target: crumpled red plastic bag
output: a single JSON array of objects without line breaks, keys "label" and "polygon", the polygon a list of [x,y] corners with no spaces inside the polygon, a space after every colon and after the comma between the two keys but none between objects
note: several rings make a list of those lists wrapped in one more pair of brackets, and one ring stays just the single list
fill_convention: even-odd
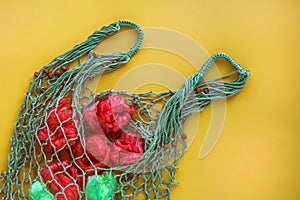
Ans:
[{"label": "crumpled red plastic bag", "polygon": [[[66,196],[67,200],[72,199],[77,200],[79,197],[77,185],[81,188],[83,185],[83,175],[86,181],[89,176],[96,174],[96,168],[105,168],[131,164],[139,160],[144,152],[144,140],[139,133],[133,132],[126,132],[122,130],[132,119],[132,115],[137,111],[132,107],[128,106],[125,99],[119,95],[111,95],[106,100],[94,102],[83,111],[86,149],[80,139],[75,124],[79,122],[72,120],[73,111],[72,108],[72,101],[67,98],[62,98],[58,103],[57,109],[54,107],[49,110],[47,120],[44,128],[40,129],[37,133],[38,138],[42,144],[42,148],[49,153],[64,149],[69,151],[72,164],[70,164],[66,161],[61,162],[52,162],[49,166],[42,169],[41,174],[44,180],[53,191],[58,192],[62,192],[66,195],[57,194],[57,199],[64,200]],[[102,170],[97,170],[97,174],[101,174]],[[74,182],[76,179],[76,185]]]},{"label": "crumpled red plastic bag", "polygon": [[[77,170],[74,166],[70,166],[68,162],[66,161],[62,161],[62,163],[58,162],[51,163],[48,167],[43,168],[41,172],[41,176],[42,176],[44,181],[53,191],[58,192],[62,192],[56,196],[57,200],[78,200],[79,198],[79,193],[78,188],[75,181],[77,176]],[[66,196],[67,198],[64,197]]]},{"label": "crumpled red plastic bag", "polygon": [[118,137],[118,134],[123,127],[128,124],[128,122],[132,119],[132,115],[136,112],[134,108],[127,105],[125,100],[122,96],[118,95],[111,95],[105,100],[100,102],[99,101],[97,114],[99,122],[102,128],[104,133],[110,138],[114,139]]},{"label": "crumpled red plastic bag", "polygon": [[75,125],[74,121],[72,119],[72,100],[65,98],[63,98],[59,101],[57,109],[54,107],[50,109],[48,118],[46,122],[46,126],[38,131],[37,135],[44,148],[47,152],[54,152],[54,150],[60,150],[63,148],[67,148],[67,141],[71,147],[77,143],[78,135]]},{"label": "crumpled red plastic bag", "polygon": [[[100,161],[104,164],[109,167],[114,167],[116,166],[132,164],[140,159],[144,151],[143,147],[144,145],[144,139],[137,137],[128,136],[127,133],[122,133],[123,137],[115,140],[114,142],[110,141],[104,134],[95,134],[87,138],[86,139],[86,143],[87,149],[96,159]],[[128,137],[132,137],[130,141],[126,141],[123,139]],[[133,133],[128,133],[131,135]]]}]

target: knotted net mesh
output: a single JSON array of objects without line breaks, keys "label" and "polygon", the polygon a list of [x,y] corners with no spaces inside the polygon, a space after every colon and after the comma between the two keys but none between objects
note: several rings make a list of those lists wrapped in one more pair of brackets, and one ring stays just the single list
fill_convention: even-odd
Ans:
[{"label": "knotted net mesh", "polygon": [[[8,170],[1,174],[0,183],[0,194],[3,199],[66,199],[70,200],[83,199],[170,199],[171,188],[174,184],[178,184],[174,176],[177,163],[184,153],[187,147],[186,138],[184,127],[192,113],[201,111],[205,108],[215,99],[226,98],[237,93],[243,88],[250,73],[224,53],[218,53],[214,55],[205,63],[200,71],[189,77],[179,90],[158,93],[152,92],[133,94],[122,91],[116,91],[112,90],[96,93],[89,87],[88,82],[107,72],[112,72],[129,61],[131,56],[136,53],[141,44],[143,37],[142,31],[136,24],[126,21],[118,21],[97,31],[85,41],[58,57],[35,73],[35,79],[31,82],[30,89],[25,95],[25,101],[21,106],[11,141],[11,149],[8,160]],[[128,53],[96,54],[92,49],[106,37],[119,31],[121,27],[128,27],[135,28],[139,34],[139,38],[137,42]],[[217,58],[224,58],[237,69],[231,73],[203,83],[203,77]],[[223,82],[227,77],[234,77],[233,81]],[[76,67],[69,69],[75,63]]]}]

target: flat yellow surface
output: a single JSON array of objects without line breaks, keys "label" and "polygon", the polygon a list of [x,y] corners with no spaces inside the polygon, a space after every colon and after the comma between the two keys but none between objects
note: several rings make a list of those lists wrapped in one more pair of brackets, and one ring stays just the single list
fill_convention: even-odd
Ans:
[{"label": "flat yellow surface", "polygon": [[[198,133],[193,143],[179,163],[179,169],[175,177],[181,184],[173,188],[172,199],[235,200],[293,200],[300,199],[300,162],[299,158],[300,132],[299,124],[300,114],[299,76],[300,28],[300,0],[241,1],[233,0],[224,1],[192,0],[180,1],[176,0],[156,1],[61,1],[57,0],[47,1],[21,1],[13,0],[0,2],[0,12],[1,27],[0,36],[0,60],[1,64],[0,83],[1,92],[0,115],[0,172],[7,168],[7,157],[9,150],[9,140],[13,132],[13,125],[16,120],[19,107],[24,100],[23,95],[28,89],[33,73],[56,57],[84,39],[102,26],[121,19],[133,21],[144,27],[159,27],[172,29],[187,35],[203,46],[211,54],[222,50],[231,55],[244,67],[252,70],[253,74],[244,90],[235,97],[227,101],[226,119],[220,139],[211,153],[203,159],[198,159],[199,149],[204,139],[205,131],[209,125],[210,117],[209,109],[201,114],[201,121]],[[144,62],[159,62],[154,59],[168,60],[168,54],[156,52],[152,58],[147,51],[142,51],[132,59],[133,63]],[[192,70],[184,70],[170,60],[169,64],[186,77],[192,74]]]}]

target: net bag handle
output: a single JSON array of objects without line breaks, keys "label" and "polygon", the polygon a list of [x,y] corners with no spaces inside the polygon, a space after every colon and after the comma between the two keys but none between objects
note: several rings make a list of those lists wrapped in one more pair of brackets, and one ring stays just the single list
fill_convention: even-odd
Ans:
[{"label": "net bag handle", "polygon": [[135,29],[138,33],[138,39],[136,42],[126,54],[126,57],[130,57],[129,58],[135,54],[141,46],[144,36],[142,29],[136,24],[132,22],[123,20],[122,20],[115,22],[107,26],[104,26],[100,29],[96,31],[84,41],[81,43],[73,47],[73,48],[59,56],[55,58],[55,59],[41,69],[59,67],[66,65],[67,66],[81,57],[86,54],[93,50],[94,48],[106,38],[117,33],[123,27],[127,27]]},{"label": "net bag handle", "polygon": [[[213,55],[207,60],[199,71],[188,78],[180,89],[176,91],[172,97],[167,101],[159,117],[157,124],[157,128],[154,135],[160,135],[160,137],[154,137],[153,144],[158,144],[162,146],[166,143],[176,139],[169,133],[178,133],[175,137],[177,137],[184,132],[183,127],[186,122],[191,115],[191,113],[200,112],[206,108],[210,104],[212,100],[226,98],[229,96],[233,96],[241,91],[245,85],[247,80],[251,75],[251,71],[245,69],[229,56],[225,53],[221,52]],[[203,77],[216,61],[218,59],[225,59],[237,70],[216,79],[203,82]],[[223,79],[234,76],[237,73],[237,77],[232,81],[225,82]],[[149,148],[149,151],[153,151],[156,147],[154,145]],[[186,145],[183,151],[188,147]]]},{"label": "net bag handle", "polygon": [[[36,72],[36,79],[31,84],[32,89],[41,82],[49,82],[48,76],[51,80],[51,84],[46,85],[48,89],[60,91],[58,99],[62,98],[71,89],[73,84],[77,83],[73,89],[74,94],[73,97],[77,99],[85,98],[80,95],[82,88],[81,86],[85,86],[85,82],[90,78],[92,78],[107,72],[111,72],[119,68],[123,64],[127,63],[133,55],[137,52],[141,45],[144,37],[142,29],[135,23],[128,21],[121,20],[104,27],[96,31],[84,41],[56,58],[51,62],[45,66],[38,72]],[[122,28],[127,28],[134,28],[138,34],[138,38],[135,44],[130,49],[128,52],[116,52],[108,54],[103,54],[99,55],[92,50],[106,38],[117,33]],[[62,73],[62,68],[69,68],[70,65],[76,61],[79,62],[77,66]],[[88,57],[85,61],[81,63],[81,59],[84,55],[88,55]],[[78,101],[76,100],[75,104],[78,105]],[[65,86],[62,87],[62,82]]]}]

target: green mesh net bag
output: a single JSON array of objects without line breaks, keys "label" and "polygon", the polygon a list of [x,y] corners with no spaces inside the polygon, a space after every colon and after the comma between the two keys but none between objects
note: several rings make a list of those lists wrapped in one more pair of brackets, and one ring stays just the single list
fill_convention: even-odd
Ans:
[{"label": "green mesh net bag", "polygon": [[[140,47],[143,37],[143,32],[136,24],[126,21],[118,21],[97,31],[85,41],[58,57],[34,74],[35,78],[30,85],[30,89],[25,95],[25,101],[21,106],[11,141],[8,168],[0,177],[0,194],[2,199],[28,199],[41,200],[62,199],[73,200],[82,199],[95,200],[118,199],[170,199],[171,187],[178,183],[174,178],[177,163],[184,153],[187,147],[186,139],[187,135],[184,131],[184,127],[192,113],[199,112],[209,105],[212,100],[226,98],[236,94],[243,88],[250,73],[224,53],[218,53],[209,58],[200,71],[188,78],[179,90],[157,93],[151,92],[145,93],[131,94],[124,91],[107,91],[96,93],[89,87],[89,81],[104,73],[112,72],[130,60]],[[139,36],[138,40],[128,53],[97,54],[93,50],[104,38],[117,32],[122,26],[136,29]],[[203,77],[218,58],[226,59],[236,70],[229,74],[203,83]],[[229,77],[233,77],[233,81],[223,81]],[[69,68],[73,63],[77,63],[77,67]]]}]

